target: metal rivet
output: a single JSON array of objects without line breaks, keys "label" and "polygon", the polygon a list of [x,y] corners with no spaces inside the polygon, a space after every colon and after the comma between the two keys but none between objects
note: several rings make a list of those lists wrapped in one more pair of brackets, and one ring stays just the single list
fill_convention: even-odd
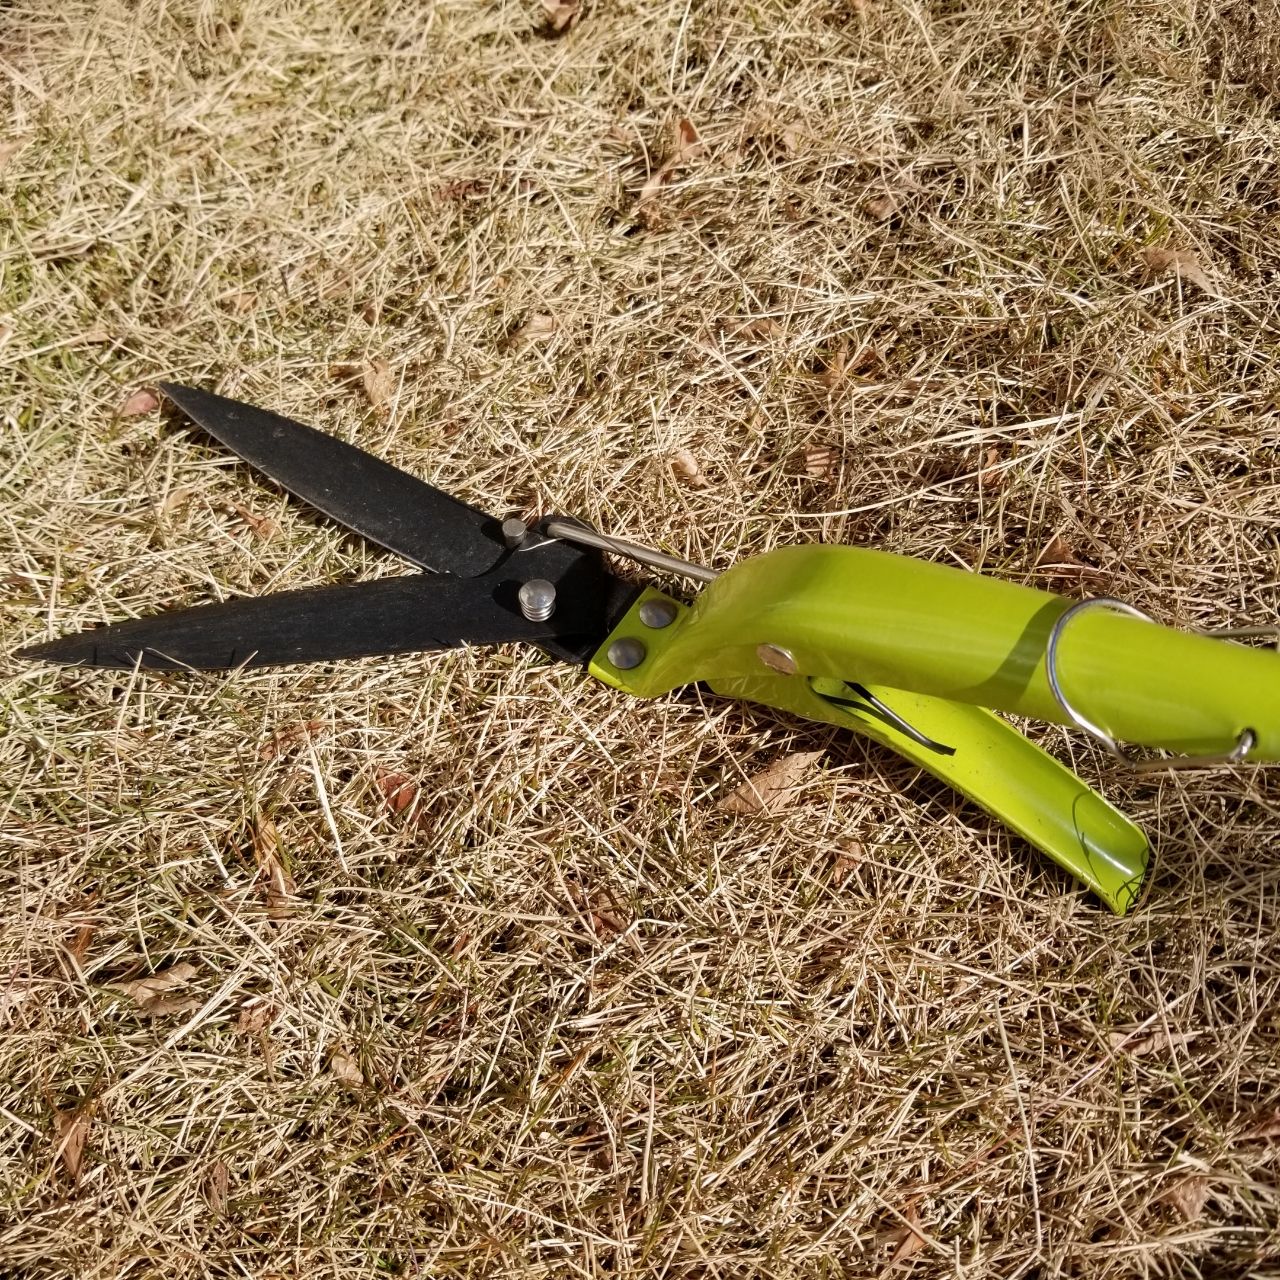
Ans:
[{"label": "metal rivet", "polygon": [[528,529],[524,521],[516,516],[503,520],[501,527],[501,536],[506,546],[510,549],[518,548],[528,535]]},{"label": "metal rivet", "polygon": [[526,620],[538,622],[548,620],[554,611],[556,602],[556,588],[551,582],[543,579],[535,579],[527,582],[519,588],[518,598],[521,611]]},{"label": "metal rivet", "polygon": [[622,670],[628,670],[636,667],[644,661],[646,656],[646,649],[643,643],[633,638],[625,638],[612,642],[607,651],[608,661],[615,667]]},{"label": "metal rivet", "polygon": [[795,675],[798,671],[798,667],[794,657],[789,651],[779,646],[765,643],[757,646],[756,655],[764,665],[774,671],[786,675]]},{"label": "metal rivet", "polygon": [[663,599],[653,598],[642,604],[639,610],[639,616],[644,625],[654,629],[665,628],[675,620],[677,613],[677,608],[673,602]]}]

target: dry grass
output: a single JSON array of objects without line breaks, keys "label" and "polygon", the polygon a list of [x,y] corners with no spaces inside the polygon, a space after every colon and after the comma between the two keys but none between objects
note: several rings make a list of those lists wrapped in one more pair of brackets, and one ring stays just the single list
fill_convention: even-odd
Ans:
[{"label": "dry grass", "polygon": [[[1250,1132],[1280,1101],[1280,812],[1272,776],[1119,777],[1078,736],[1031,728],[1144,821],[1159,848],[1151,892],[1130,919],[1113,920],[1044,860],[906,765],[838,734],[690,695],[641,706],[525,652],[476,653],[222,678],[139,678],[4,668],[0,979],[0,1273],[17,1277],[873,1276],[915,1245],[890,1274],[979,1277],[1280,1276],[1279,1137]],[[818,538],[869,543],[1076,592],[1117,594],[1182,625],[1277,618],[1280,146],[1274,1],[944,0],[596,0],[564,37],[549,39],[530,3],[16,2],[0,13],[0,211],[3,649],[106,618],[402,566],[313,516],[158,414],[119,415],[129,393],[160,375],[218,387],[345,434],[495,510],[558,508],[719,566],[776,544]],[[823,750],[802,802],[770,818],[727,815],[715,801],[781,752]],[[151,1013],[114,985],[181,964],[195,971]],[[385,416],[330,366],[379,360],[394,378]],[[650,201],[638,193],[674,151],[682,118],[702,137]],[[677,449],[695,456],[705,488],[671,471]]]}]

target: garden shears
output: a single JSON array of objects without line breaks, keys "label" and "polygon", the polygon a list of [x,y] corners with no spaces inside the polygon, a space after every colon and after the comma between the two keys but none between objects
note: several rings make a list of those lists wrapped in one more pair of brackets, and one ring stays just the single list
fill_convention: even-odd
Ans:
[{"label": "garden shears", "polygon": [[[1051,593],[895,554],[837,545],[790,545],[738,563],[720,574],[554,515],[533,523],[490,516],[352,445],[258,407],[185,386],[160,383],[161,390],[199,427],[294,495],[427,572],[246,598],[116,623],[27,648],[18,656],[86,667],[176,670],[270,666],[514,642],[531,643],[625,693],[653,698],[688,683],[867,735],[952,786],[1058,863],[1120,914],[1135,903],[1148,865],[1148,841],[1137,825],[995,712],[1079,726],[1120,756],[1122,740],[1157,750],[1156,766],[1280,761],[1280,654],[1160,625],[1114,599],[1071,601]],[[692,601],[615,575],[605,553],[704,584]]]}]

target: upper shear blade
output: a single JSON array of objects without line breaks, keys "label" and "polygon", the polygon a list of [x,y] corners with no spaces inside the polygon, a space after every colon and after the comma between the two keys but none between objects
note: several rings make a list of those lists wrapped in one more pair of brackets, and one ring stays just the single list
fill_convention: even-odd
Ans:
[{"label": "upper shear blade", "polygon": [[161,390],[206,432],[297,496],[358,533],[424,568],[471,578],[493,567],[506,553],[499,521],[357,447],[267,410],[215,394],[174,383],[158,383]]}]

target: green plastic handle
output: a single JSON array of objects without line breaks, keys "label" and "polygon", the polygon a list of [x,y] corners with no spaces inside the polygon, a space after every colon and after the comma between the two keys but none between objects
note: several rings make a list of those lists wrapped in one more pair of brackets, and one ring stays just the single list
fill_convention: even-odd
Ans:
[{"label": "green plastic handle", "polygon": [[[811,545],[785,548],[739,563],[718,578],[651,643],[643,664],[612,679],[607,661],[592,667],[601,678],[646,697],[693,681],[719,682],[760,675],[762,644],[787,651],[801,676],[851,680],[1061,723],[1071,722],[1050,691],[1044,668],[1045,649],[1053,623],[1072,603],[1053,594],[914,559],[853,547]],[[1280,656],[1098,609],[1082,613],[1065,628],[1057,649],[1063,688],[1075,708],[1118,740],[1194,755],[1228,752],[1248,729],[1255,735],[1250,761],[1280,760]]]},{"label": "green plastic handle", "polygon": [[[1119,915],[1135,903],[1148,866],[1149,846],[1141,830],[1072,772],[986,709],[899,689],[864,685],[858,691],[841,679],[778,675],[757,660],[750,676],[713,677],[707,682],[717,694],[768,705],[809,719],[860,732],[911,760],[984,808],[1084,883]],[[590,664],[592,673],[615,687],[646,697],[665,691],[649,681],[652,663],[669,670],[668,647],[681,645],[680,636],[693,611],[651,589],[641,595]],[[607,659],[610,646],[621,639],[640,641],[646,656],[638,667],[620,669]],[[646,626],[641,609],[654,600],[664,601],[675,620],[663,629]],[[930,747],[896,727],[863,693],[869,694],[935,744]]]}]

